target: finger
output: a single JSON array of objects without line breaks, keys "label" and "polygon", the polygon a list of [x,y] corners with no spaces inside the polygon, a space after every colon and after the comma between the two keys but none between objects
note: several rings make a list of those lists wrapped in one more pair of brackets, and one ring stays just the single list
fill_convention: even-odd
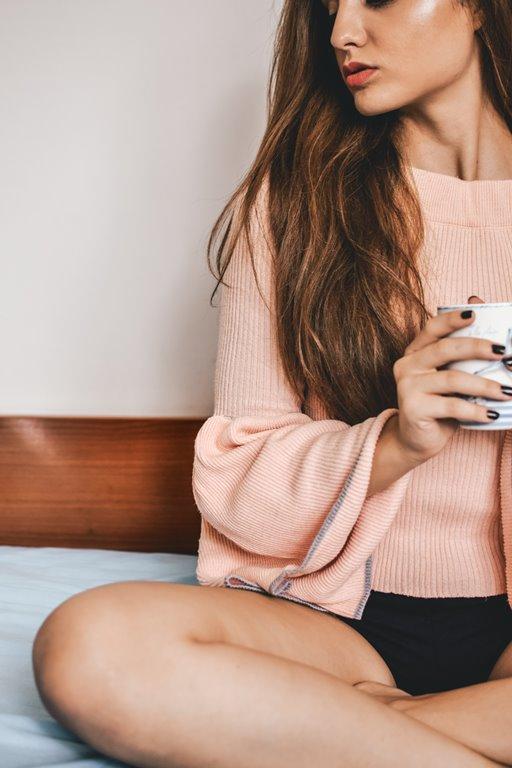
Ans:
[{"label": "finger", "polygon": [[426,394],[422,394],[421,399],[426,401],[425,409],[428,411],[429,418],[439,419],[443,418],[454,419],[458,421],[476,421],[482,423],[490,423],[495,420],[487,414],[488,408],[483,405],[473,404],[456,397],[442,396]]},{"label": "finger", "polygon": [[481,397],[493,400],[510,401],[511,397],[502,391],[500,383],[494,380],[452,369],[419,375],[407,376],[397,383],[397,387],[402,397],[413,387],[415,391],[430,394],[444,395],[448,394],[458,396]]},{"label": "finger", "polygon": [[404,353],[404,357],[420,350],[435,342],[454,331],[469,325],[473,322],[473,318],[465,319],[461,318],[460,310],[437,314],[430,318],[422,329],[406,348]]},{"label": "finger", "polygon": [[449,338],[442,338],[435,343],[402,358],[401,369],[401,375],[413,374],[440,368],[456,361],[479,360],[489,360],[498,363],[503,357],[503,347],[498,351],[493,350],[494,341],[485,338],[460,336]]}]

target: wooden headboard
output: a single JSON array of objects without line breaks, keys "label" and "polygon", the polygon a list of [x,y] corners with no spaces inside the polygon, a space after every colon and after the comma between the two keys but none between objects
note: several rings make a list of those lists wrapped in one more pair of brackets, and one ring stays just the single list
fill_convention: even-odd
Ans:
[{"label": "wooden headboard", "polygon": [[193,499],[191,481],[194,439],[205,419],[158,418],[3,416],[0,420],[0,545],[71,547],[196,554],[200,530],[200,515]]}]

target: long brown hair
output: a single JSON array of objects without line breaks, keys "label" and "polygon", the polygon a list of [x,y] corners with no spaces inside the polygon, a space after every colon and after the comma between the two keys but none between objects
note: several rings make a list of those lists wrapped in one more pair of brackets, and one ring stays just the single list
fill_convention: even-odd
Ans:
[{"label": "long brown hair", "polygon": [[[255,160],[214,224],[207,245],[208,266],[213,243],[223,224],[228,223],[216,259],[218,281],[211,296],[211,302],[230,261],[239,233],[244,229],[254,266],[249,230],[251,210],[263,186],[267,188],[268,219],[272,249],[276,332],[280,356],[288,381],[303,402],[314,392],[331,418],[340,419],[352,425],[398,404],[392,365],[431,315],[425,306],[421,278],[415,261],[425,238],[422,211],[414,186],[410,183],[401,149],[402,134],[399,110],[367,118],[356,110],[351,93],[344,85],[330,40],[332,29],[327,10],[319,0],[285,0],[276,35],[267,96],[268,123]],[[511,89],[512,71],[512,13],[510,0],[485,0],[482,10],[475,0],[470,0],[473,10],[486,12],[477,33],[480,43],[484,88],[494,107],[512,129]],[[453,0],[463,5],[469,0]]]}]

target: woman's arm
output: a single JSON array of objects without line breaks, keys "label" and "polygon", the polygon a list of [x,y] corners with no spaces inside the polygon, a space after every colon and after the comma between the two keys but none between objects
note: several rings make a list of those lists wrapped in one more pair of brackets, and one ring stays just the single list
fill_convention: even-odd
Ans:
[{"label": "woman's arm", "polygon": [[379,436],[374,453],[370,478],[367,491],[367,497],[388,487],[396,480],[423,462],[423,461],[409,455],[397,439],[398,414],[394,414],[386,423]]},{"label": "woman's arm", "polygon": [[193,473],[193,493],[201,514],[217,531],[251,553],[285,559],[304,558],[327,517],[331,516],[320,547],[315,547],[315,558],[310,567],[320,567],[339,554],[358,520],[366,546],[376,545],[397,513],[411,476],[392,438],[392,431],[386,431],[380,443],[379,437],[388,420],[399,412],[392,407],[353,426],[336,419],[314,419],[301,412],[301,403],[289,387],[282,368],[276,344],[272,295],[272,261],[269,249],[270,235],[266,227],[265,187],[261,187],[250,230],[258,279],[269,310],[257,290],[248,250],[241,236],[223,280],[232,287],[221,286],[218,351],[216,360],[214,413],[202,426],[196,437]]}]

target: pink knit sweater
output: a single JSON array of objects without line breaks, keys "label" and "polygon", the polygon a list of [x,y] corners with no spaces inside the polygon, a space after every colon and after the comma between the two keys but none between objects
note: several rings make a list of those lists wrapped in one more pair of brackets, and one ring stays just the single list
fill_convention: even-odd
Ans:
[{"label": "pink knit sweater", "polygon": [[[224,279],[232,288],[220,287],[219,337],[215,376],[214,413],[205,422],[196,436],[192,484],[194,496],[202,517],[196,577],[201,584],[241,588],[268,593],[344,616],[361,618],[371,589],[420,597],[481,596],[507,593],[512,608],[512,430],[484,432],[458,429],[442,452],[409,472],[384,489],[366,498],[375,447],[384,423],[398,410],[392,407],[354,426],[329,418],[313,396],[303,407],[291,391],[283,373],[275,342],[271,289],[270,237],[266,205],[268,188],[263,185],[250,223],[257,273],[270,312],[259,296],[246,246],[240,237]],[[465,180],[412,167],[411,174],[416,183],[428,230],[420,262],[428,309],[435,314],[438,306],[465,302],[474,293],[487,302],[512,301],[512,180]]]}]

